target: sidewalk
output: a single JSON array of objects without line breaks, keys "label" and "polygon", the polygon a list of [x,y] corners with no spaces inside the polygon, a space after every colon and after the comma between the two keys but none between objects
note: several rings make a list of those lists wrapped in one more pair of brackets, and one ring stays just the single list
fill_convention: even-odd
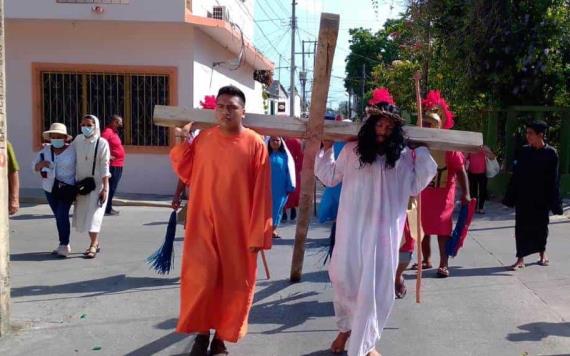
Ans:
[{"label": "sidewalk", "polygon": [[[20,214],[11,220],[12,319],[16,330],[14,334],[0,340],[0,355],[186,355],[193,338],[174,333],[178,309],[178,280],[183,230],[178,231],[176,242],[176,264],[170,276],[158,276],[148,269],[144,259],[162,243],[169,210],[152,207],[121,207],[119,216],[105,218],[102,236],[102,253],[94,260],[83,260],[79,254],[88,244],[87,237],[73,233],[72,240],[73,256],[66,260],[57,259],[46,253],[57,245],[54,223],[46,205],[23,207]],[[383,356],[408,355],[444,356],[491,355],[509,356],[570,355],[570,219],[555,216],[551,225],[548,250],[552,264],[548,268],[535,265],[536,255],[527,259],[528,267],[515,273],[504,269],[514,261],[513,212],[491,203],[485,216],[478,216],[465,247],[451,263],[451,277],[444,280],[435,278],[435,270],[425,271],[422,292],[422,304],[415,304],[414,277],[411,271],[406,272],[408,294],[404,300],[398,300],[379,346]],[[332,303],[332,290],[323,260],[328,241],[329,225],[313,225],[310,230],[302,282],[294,285],[288,282],[295,225],[286,224],[280,232],[284,238],[275,242],[274,247],[267,255],[273,279],[267,282],[261,267],[258,274],[258,287],[250,319],[249,335],[239,345],[228,345],[232,356],[309,356],[330,355],[327,350],[336,333]]]}]

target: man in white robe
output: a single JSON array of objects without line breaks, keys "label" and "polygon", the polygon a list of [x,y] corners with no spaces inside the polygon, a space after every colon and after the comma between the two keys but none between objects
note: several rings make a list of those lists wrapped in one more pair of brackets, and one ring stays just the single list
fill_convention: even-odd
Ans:
[{"label": "man in white robe", "polygon": [[394,284],[400,246],[409,198],[419,194],[429,183],[436,173],[437,166],[426,147],[420,147],[414,150],[406,147],[402,131],[403,121],[397,114],[374,110],[359,132],[357,142],[348,142],[335,162],[330,142],[325,142],[316,159],[315,174],[324,185],[333,186],[342,182],[342,188],[336,228],[336,240],[329,271],[334,291],[334,308],[340,333],[330,348],[334,352],[343,352],[349,336],[348,356],[380,355],[375,347],[385,326],[394,302]]}]

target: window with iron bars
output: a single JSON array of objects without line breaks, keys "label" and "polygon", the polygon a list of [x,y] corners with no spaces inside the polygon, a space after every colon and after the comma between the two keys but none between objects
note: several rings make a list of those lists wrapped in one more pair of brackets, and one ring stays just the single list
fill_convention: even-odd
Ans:
[{"label": "window with iron bars", "polygon": [[168,105],[170,100],[169,83],[171,79],[167,74],[107,73],[86,72],[82,73],[72,72],[41,71],[41,109],[42,129],[46,131],[53,122],[64,122],[73,137],[80,132],[80,120],[83,115],[88,114],[96,115],[100,120],[103,127],[109,120],[113,114],[117,114],[123,117],[124,128],[120,133],[124,145],[137,146],[158,147],[169,146],[169,132],[166,128],[155,126],[152,121],[154,105]]}]

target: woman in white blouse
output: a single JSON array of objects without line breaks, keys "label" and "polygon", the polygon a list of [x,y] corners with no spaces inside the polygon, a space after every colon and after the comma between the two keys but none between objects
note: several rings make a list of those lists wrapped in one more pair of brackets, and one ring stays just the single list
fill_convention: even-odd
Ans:
[{"label": "woman in white blouse", "polygon": [[39,174],[42,178],[42,187],[44,190],[50,207],[55,217],[59,238],[59,246],[52,252],[62,257],[67,257],[71,251],[69,242],[70,238],[70,225],[69,212],[75,198],[74,188],[75,184],[75,152],[73,147],[68,144],[72,137],[67,134],[67,129],[65,125],[60,123],[53,123],[48,131],[43,132],[44,140],[49,141],[38,154],[32,164],[33,170]]},{"label": "woman in white blouse", "polygon": [[76,153],[76,180],[78,184],[83,180],[90,177],[94,179],[95,185],[95,189],[85,195],[78,194],[77,196],[73,218],[73,226],[80,232],[88,232],[90,239],[90,247],[84,252],[85,258],[95,258],[100,249],[99,240],[99,235],[105,211],[108,196],[110,171],[109,172],[110,154],[108,142],[104,138],[100,137],[100,128],[99,119],[93,115],[87,115],[82,118],[81,125],[81,134],[77,136],[73,142]]}]

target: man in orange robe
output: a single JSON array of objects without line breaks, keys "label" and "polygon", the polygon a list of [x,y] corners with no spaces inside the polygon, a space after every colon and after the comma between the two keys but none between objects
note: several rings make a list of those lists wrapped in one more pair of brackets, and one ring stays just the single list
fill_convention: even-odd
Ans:
[{"label": "man in orange robe", "polygon": [[[236,342],[246,334],[248,314],[252,303],[256,279],[257,255],[260,250],[271,248],[272,223],[271,182],[267,148],[259,134],[241,125],[245,114],[245,96],[241,90],[230,85],[220,89],[217,97],[216,112],[218,126],[203,131],[193,140],[190,136],[187,141],[174,147],[170,154],[173,168],[180,179],[189,186],[193,203],[188,206],[181,276],[181,305],[177,331],[184,333],[198,333],[190,353],[191,356],[207,356],[208,344],[213,355],[228,354],[224,341]],[[210,345],[210,330],[216,330]],[[192,124],[188,124],[184,129],[188,132]]]}]

